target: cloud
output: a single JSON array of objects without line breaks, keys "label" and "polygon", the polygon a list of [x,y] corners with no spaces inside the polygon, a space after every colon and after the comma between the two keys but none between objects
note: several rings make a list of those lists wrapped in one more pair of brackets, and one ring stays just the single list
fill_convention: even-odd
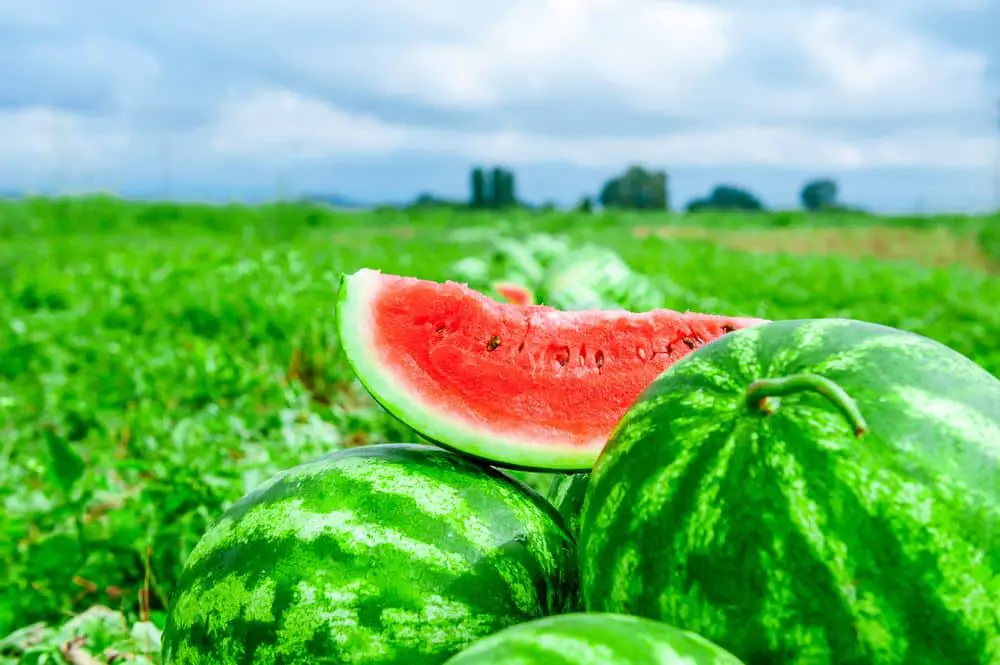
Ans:
[{"label": "cloud", "polygon": [[303,98],[289,91],[267,90],[225,105],[217,123],[208,132],[212,147],[221,154],[260,159],[282,155],[282,162],[347,157],[351,155],[411,151],[458,156],[468,161],[498,161],[510,164],[557,162],[614,168],[633,160],[679,166],[759,163],[763,165],[846,168],[932,164],[939,167],[985,167],[991,158],[989,135],[967,136],[951,131],[917,132],[903,128],[856,145],[842,137],[818,137],[807,131],[781,125],[738,124],[687,132],[587,138],[549,136],[513,130],[477,131],[453,131],[431,126],[410,126],[386,123],[376,118],[351,114],[314,99]]},{"label": "cloud", "polygon": [[92,120],[78,114],[42,107],[29,107],[0,112],[0,142],[4,165],[23,174],[42,173],[65,167],[87,170],[99,170],[115,163],[130,147],[130,137],[110,123]]},{"label": "cloud", "polygon": [[376,118],[354,115],[327,104],[320,100],[307,98],[288,90],[270,89],[239,96],[226,101],[219,110],[218,119],[207,133],[209,147],[221,156],[265,158],[275,154],[294,159],[313,159],[358,154],[389,153],[404,147],[415,132],[405,127],[388,124]]},{"label": "cloud", "polygon": [[370,66],[384,73],[376,84],[382,92],[421,104],[480,111],[525,103],[551,103],[595,93],[608,95],[623,105],[671,112],[686,107],[684,98],[731,55],[737,26],[729,13],[690,2],[662,1],[546,0],[539,2],[514,2],[480,28],[472,23],[446,40],[422,40],[378,50]]},{"label": "cloud", "polygon": [[987,169],[992,158],[995,45],[951,38],[936,25],[967,26],[981,23],[991,3],[972,0],[945,8],[928,0],[852,0],[836,3],[783,0],[507,0],[354,3],[343,0],[291,0],[278,4],[257,0],[175,1],[141,13],[111,0],[93,0],[85,6],[65,0],[40,0],[0,6],[0,61],[9,63],[0,97],[0,174],[7,178],[48,173],[65,158],[90,173],[143,178],[156,170],[151,161],[165,147],[194,173],[236,173],[247,163],[293,171],[299,165],[392,159],[416,153],[462,162],[549,163],[616,169],[633,160],[673,167],[697,165],[858,169],[889,165]]}]

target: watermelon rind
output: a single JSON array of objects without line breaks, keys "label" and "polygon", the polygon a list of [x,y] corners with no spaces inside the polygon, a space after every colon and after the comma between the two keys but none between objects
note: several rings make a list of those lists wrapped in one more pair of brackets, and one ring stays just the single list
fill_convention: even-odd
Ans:
[{"label": "watermelon rind", "polygon": [[[384,283],[381,271],[366,269],[342,276],[337,301],[337,321],[341,346],[352,369],[363,386],[384,409],[411,428],[425,440],[495,466],[513,469],[559,472],[589,471],[606,440],[604,433],[591,439],[558,446],[522,433],[504,429],[491,423],[456,417],[422,396],[419,391],[411,390],[393,374],[390,359],[384,362],[381,355],[391,353],[391,349],[377,349],[371,340],[376,338],[371,304],[376,300]],[[739,317],[731,317],[732,326],[757,325],[761,320]]]},{"label": "watermelon rind", "polygon": [[[1000,380],[957,352],[924,336],[872,323],[842,319],[777,321],[727,335],[682,358],[649,386],[620,421],[594,466],[585,500],[579,538],[583,599],[588,612],[625,612],[683,626],[726,648],[750,665],[906,665],[920,663],[997,665],[1000,655]],[[775,381],[764,404],[759,382],[790,378],[815,389],[793,392]],[[801,377],[818,377],[838,385],[850,404],[821,382]]]},{"label": "watermelon rind", "polygon": [[445,665],[733,665],[744,665],[737,657],[702,637],[671,625],[639,617],[608,613],[566,613],[513,626],[480,640],[447,661]]},{"label": "watermelon rind", "polygon": [[579,589],[575,545],[559,515],[542,496],[505,473],[434,446],[419,444],[375,444],[338,451],[277,474],[239,500],[205,533],[189,556],[172,598],[163,636],[164,665],[298,665],[332,663],[436,665],[480,638],[511,625],[572,610]]}]

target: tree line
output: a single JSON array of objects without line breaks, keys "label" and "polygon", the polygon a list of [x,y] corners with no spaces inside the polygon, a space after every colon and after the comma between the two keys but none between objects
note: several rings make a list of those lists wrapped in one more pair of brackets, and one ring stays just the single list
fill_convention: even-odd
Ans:
[{"label": "tree line", "polygon": [[[610,178],[603,184],[596,197],[584,196],[576,207],[583,212],[591,212],[598,205],[605,209],[670,211],[671,207],[667,173],[663,170],[647,169],[634,164],[619,175]],[[517,197],[515,174],[508,169],[497,167],[487,169],[477,166],[472,168],[470,175],[470,194],[467,206],[476,209],[501,209],[522,206]],[[704,196],[692,199],[683,206],[684,211],[694,213],[708,211],[765,211],[766,207],[760,199],[746,188],[731,184],[719,184]],[[814,212],[851,210],[839,200],[837,182],[828,178],[817,178],[804,183],[798,195],[804,209]],[[425,194],[417,200],[417,204],[444,203],[434,197]]]}]

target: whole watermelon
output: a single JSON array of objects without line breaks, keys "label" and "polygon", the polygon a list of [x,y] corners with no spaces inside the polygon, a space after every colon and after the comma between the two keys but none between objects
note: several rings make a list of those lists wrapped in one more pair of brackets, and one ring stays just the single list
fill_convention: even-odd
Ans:
[{"label": "whole watermelon", "polygon": [[576,594],[575,546],[559,515],[540,495],[501,472],[435,447],[415,444],[383,444],[340,451],[278,474],[233,505],[199,542],[189,557],[172,600],[163,637],[165,665],[203,665],[341,663],[361,665],[390,663],[439,664],[475,640],[510,625],[568,610]]},{"label": "whole watermelon", "polygon": [[581,524],[582,593],[587,610],[630,613],[680,625],[723,646],[750,665],[896,665],[937,664],[996,665],[1000,657],[1000,381],[962,355],[926,337],[870,323],[840,319],[779,321],[732,333],[702,347],[663,373],[640,397],[619,423],[593,469]]},{"label": "whole watermelon", "polygon": [[736,657],[700,636],[657,621],[627,615],[600,613],[570,613],[536,620],[505,629],[476,643],[447,661],[445,665],[743,665]]},{"label": "whole watermelon", "polygon": [[562,310],[621,309],[636,312],[667,307],[665,291],[679,288],[661,275],[657,280],[636,272],[613,250],[598,245],[583,245],[574,249],[553,262],[547,269],[544,281],[543,299],[545,303]]}]

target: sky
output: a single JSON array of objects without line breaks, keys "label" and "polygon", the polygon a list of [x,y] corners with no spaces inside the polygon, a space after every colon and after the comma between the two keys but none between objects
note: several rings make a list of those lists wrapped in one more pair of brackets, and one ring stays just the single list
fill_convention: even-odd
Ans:
[{"label": "sky", "polygon": [[66,193],[100,190],[138,197],[222,200],[335,193],[364,202],[411,200],[422,192],[466,198],[470,167],[500,165],[516,171],[519,196],[533,202],[574,203],[632,163],[667,170],[674,207],[723,183],[749,187],[770,207],[796,207],[802,182],[818,176],[837,179],[843,201],[886,212],[981,211],[997,204],[1000,171],[1000,0],[702,0],[698,2],[663,0],[378,0],[370,4],[344,0],[173,0],[154,4],[113,0],[0,0],[0,191]]}]

